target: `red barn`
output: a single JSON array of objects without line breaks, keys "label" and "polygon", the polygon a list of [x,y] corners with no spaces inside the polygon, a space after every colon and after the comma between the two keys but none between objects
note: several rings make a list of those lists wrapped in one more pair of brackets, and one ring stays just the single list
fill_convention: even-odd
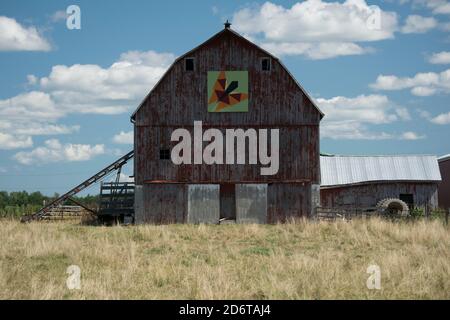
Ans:
[{"label": "red barn", "polygon": [[[179,57],[141,103],[131,117],[134,127],[135,219],[137,223],[167,223],[204,222],[215,223],[225,220],[240,222],[272,223],[298,217],[309,217],[319,202],[320,164],[319,155],[319,124],[323,115],[305,91],[278,58],[236,33],[226,24],[224,29],[197,47]],[[262,163],[250,164],[250,136],[244,153],[235,156],[245,156],[247,163],[235,164],[174,164],[171,160],[171,153],[175,145],[171,138],[176,129],[185,129],[194,137],[194,121],[201,121],[203,130],[216,129],[226,135],[228,130],[241,129],[247,132],[259,132],[261,139],[261,130],[279,133],[279,163],[275,175],[261,175]]]}]

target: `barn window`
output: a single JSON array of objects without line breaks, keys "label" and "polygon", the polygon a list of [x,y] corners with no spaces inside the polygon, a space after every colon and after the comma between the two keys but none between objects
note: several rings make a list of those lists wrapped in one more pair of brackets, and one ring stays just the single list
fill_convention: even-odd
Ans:
[{"label": "barn window", "polygon": [[185,71],[194,71],[195,67],[194,61],[195,62],[194,58],[185,58]]},{"label": "barn window", "polygon": [[261,59],[261,67],[262,71],[270,71],[271,69],[271,59],[268,57],[266,57]]},{"label": "barn window", "polygon": [[171,156],[170,158],[170,150],[168,149],[160,149],[160,160],[170,160]]}]

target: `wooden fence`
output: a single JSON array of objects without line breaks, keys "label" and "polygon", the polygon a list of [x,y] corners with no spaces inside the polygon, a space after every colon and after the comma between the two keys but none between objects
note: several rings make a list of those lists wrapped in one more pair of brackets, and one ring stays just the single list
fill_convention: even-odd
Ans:
[{"label": "wooden fence", "polygon": [[42,217],[44,221],[45,220],[56,220],[81,219],[82,217],[90,215],[92,213],[80,206],[61,205],[56,207],[52,209]]},{"label": "wooden fence", "polygon": [[317,207],[316,209],[315,218],[319,220],[333,221],[341,219],[342,220],[350,220],[357,217],[362,217],[360,218],[368,217],[377,216],[381,214],[379,208],[373,207],[334,207],[336,208],[330,207]]}]

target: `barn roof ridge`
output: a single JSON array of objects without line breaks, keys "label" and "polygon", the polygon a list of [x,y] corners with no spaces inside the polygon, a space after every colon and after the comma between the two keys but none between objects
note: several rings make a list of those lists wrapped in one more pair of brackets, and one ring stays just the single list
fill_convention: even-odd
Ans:
[{"label": "barn roof ridge", "polygon": [[235,36],[247,42],[266,54],[278,62],[281,66],[295,82],[302,92],[306,96],[313,106],[320,114],[322,119],[325,115],[316,104],[312,98],[306,91],[303,87],[282,62],[279,58],[275,56],[271,53],[249,40],[235,31],[229,27],[223,29],[212,36],[200,44],[175,59],[165,72],[144,98],[132,114],[130,118],[132,123],[136,114],[150,95],[165,77],[170,71],[177,62],[191,54],[193,52],[199,49],[218,37],[225,33],[230,33]]}]

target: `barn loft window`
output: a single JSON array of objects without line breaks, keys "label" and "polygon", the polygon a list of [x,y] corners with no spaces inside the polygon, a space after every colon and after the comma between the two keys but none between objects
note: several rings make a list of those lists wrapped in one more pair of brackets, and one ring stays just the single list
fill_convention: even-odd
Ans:
[{"label": "barn loft window", "polygon": [[271,59],[268,57],[266,57],[261,59],[261,67],[262,71],[270,71],[271,69]]},{"label": "barn loft window", "polygon": [[160,149],[160,160],[170,160],[170,150],[168,149]]},{"label": "barn loft window", "polygon": [[195,59],[193,58],[185,58],[185,71],[194,71],[195,65]]}]

